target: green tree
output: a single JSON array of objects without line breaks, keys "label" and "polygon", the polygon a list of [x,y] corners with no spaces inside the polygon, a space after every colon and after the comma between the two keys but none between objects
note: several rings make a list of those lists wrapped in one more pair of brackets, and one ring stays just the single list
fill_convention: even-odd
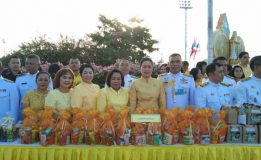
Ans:
[{"label": "green tree", "polygon": [[37,37],[30,42],[25,42],[20,45],[18,50],[11,52],[11,54],[1,58],[4,65],[7,65],[12,55],[20,56],[23,65],[24,63],[24,59],[27,55],[32,54],[36,54],[40,57],[42,62],[51,62],[51,63],[59,61],[66,65],[71,57],[75,57],[80,58],[81,62],[88,63],[93,62],[100,65],[109,65],[114,63],[119,58],[125,58],[130,60],[134,62],[138,61],[145,56],[150,53],[154,51],[158,50],[158,48],[153,48],[154,44],[158,43],[156,40],[152,39],[152,35],[149,33],[149,29],[141,26],[142,20],[137,18],[133,18],[129,20],[129,25],[124,24],[120,22],[116,19],[109,19],[102,15],[99,18],[101,25],[98,26],[98,31],[94,33],[88,34],[83,38],[79,39],[76,39],[65,36],[60,35],[60,40],[56,42],[49,41],[45,34],[44,36]]},{"label": "green tree", "polygon": [[145,56],[150,53],[159,49],[152,47],[159,42],[153,39],[151,34],[149,33],[149,29],[141,26],[142,20],[137,18],[133,18],[129,20],[130,25],[123,24],[116,19],[109,19],[103,15],[100,15],[99,20],[102,24],[98,26],[98,31],[94,33],[88,35],[91,40],[91,51],[93,56],[95,57],[96,63],[106,65],[113,63],[119,58],[123,58],[128,59],[134,62],[139,61]]}]

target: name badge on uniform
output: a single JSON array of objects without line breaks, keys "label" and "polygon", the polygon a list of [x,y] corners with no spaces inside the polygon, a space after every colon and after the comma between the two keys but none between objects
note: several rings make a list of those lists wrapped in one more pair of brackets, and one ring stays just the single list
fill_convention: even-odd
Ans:
[{"label": "name badge on uniform", "polygon": [[230,94],[228,93],[226,94],[223,95],[225,96],[230,96]]},{"label": "name badge on uniform", "polygon": [[252,89],[255,89],[255,86],[251,86]]},{"label": "name badge on uniform", "polygon": [[6,92],[6,89],[0,89],[0,92]]},{"label": "name badge on uniform", "polygon": [[184,89],[178,89],[175,91],[175,95],[185,95],[186,94],[186,90]]},{"label": "name badge on uniform", "polygon": [[187,84],[188,83],[188,79],[187,81],[184,77],[181,79],[180,80],[181,84]]},{"label": "name badge on uniform", "polygon": [[21,83],[21,85],[26,85],[27,83],[28,82],[25,82]]},{"label": "name badge on uniform", "polygon": [[212,93],[209,95],[213,96],[216,94]]}]

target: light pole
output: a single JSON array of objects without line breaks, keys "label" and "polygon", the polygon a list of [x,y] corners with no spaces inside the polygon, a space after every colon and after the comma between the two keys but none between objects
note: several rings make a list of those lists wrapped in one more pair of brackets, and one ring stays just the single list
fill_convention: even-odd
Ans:
[{"label": "light pole", "polygon": [[208,63],[211,63],[213,58],[213,0],[208,0]]},{"label": "light pole", "polygon": [[188,9],[192,9],[191,1],[189,0],[179,0],[179,2],[180,8],[185,10],[185,60],[187,60],[187,11]]}]

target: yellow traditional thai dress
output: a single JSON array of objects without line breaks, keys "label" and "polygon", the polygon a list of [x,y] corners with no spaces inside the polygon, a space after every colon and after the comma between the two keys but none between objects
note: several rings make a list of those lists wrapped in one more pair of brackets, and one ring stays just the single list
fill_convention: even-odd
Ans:
[{"label": "yellow traditional thai dress", "polygon": [[101,89],[99,93],[98,92],[97,101],[97,106],[98,110],[102,113],[104,113],[106,107],[112,107],[116,110],[114,111],[120,111],[121,107],[123,107],[128,106],[129,98],[129,90],[126,88],[122,87],[117,91],[110,87],[106,87],[106,88]]},{"label": "yellow traditional thai dress", "polygon": [[74,87],[81,83],[82,82],[81,75],[79,74],[77,75],[75,75],[73,83],[73,87]]},{"label": "yellow traditional thai dress", "polygon": [[249,65],[246,66],[248,67],[243,67],[244,66],[240,65],[242,67],[243,71],[246,78],[251,76],[252,75],[252,71]]},{"label": "yellow traditional thai dress", "polygon": [[62,109],[70,109],[71,107],[71,94],[72,90],[71,89],[68,93],[64,93],[62,92],[58,89],[53,89],[55,90],[51,90],[48,94],[45,99],[45,107],[50,107],[57,110],[58,111]]},{"label": "yellow traditional thai dress", "polygon": [[94,84],[90,84],[83,82],[82,82],[73,89],[71,97],[71,106],[74,107],[79,107],[84,109],[85,110],[86,110],[93,107],[96,108],[97,104],[97,96],[100,89],[100,88],[98,85]]},{"label": "yellow traditional thai dress", "polygon": [[32,90],[34,91],[31,91],[27,93],[26,94],[22,100],[22,104],[25,106],[28,106],[33,109],[32,110],[36,112],[36,113],[44,109],[45,103],[45,97],[46,97],[48,93],[42,94],[44,93],[37,92],[37,90]]},{"label": "yellow traditional thai dress", "polygon": [[141,77],[141,78],[134,80],[130,88],[130,103],[131,111],[134,111],[137,107],[146,108],[166,108],[166,103],[164,87],[160,81],[154,78],[145,79]]}]

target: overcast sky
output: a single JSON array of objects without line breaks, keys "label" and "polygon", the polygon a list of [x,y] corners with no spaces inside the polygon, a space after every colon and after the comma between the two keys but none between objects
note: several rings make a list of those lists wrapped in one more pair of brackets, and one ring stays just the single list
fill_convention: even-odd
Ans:
[{"label": "overcast sky", "polygon": [[[125,23],[130,18],[136,16],[144,19],[144,25],[149,28],[153,37],[160,41],[157,46],[160,50],[152,56],[155,61],[163,58],[165,61],[170,53],[178,52],[184,55],[184,10],[180,9],[178,0],[86,0],[0,0],[0,56],[12,50],[17,49],[22,42],[29,42],[34,38],[46,34],[49,39],[56,42],[60,34],[76,38],[81,38],[87,33],[97,31],[98,19],[99,14],[103,14],[109,18],[116,18]],[[213,25],[215,30],[220,13],[227,13],[228,20],[231,33],[236,30],[238,35],[242,37],[245,43],[246,50],[253,55],[261,52],[261,46],[259,41],[261,24],[258,17],[261,16],[261,0],[252,0],[248,1],[244,0],[213,0]],[[207,0],[191,0],[194,8],[188,11],[188,51],[195,37],[200,41],[201,49],[200,56],[196,56],[196,61],[206,59],[207,57]]]}]

